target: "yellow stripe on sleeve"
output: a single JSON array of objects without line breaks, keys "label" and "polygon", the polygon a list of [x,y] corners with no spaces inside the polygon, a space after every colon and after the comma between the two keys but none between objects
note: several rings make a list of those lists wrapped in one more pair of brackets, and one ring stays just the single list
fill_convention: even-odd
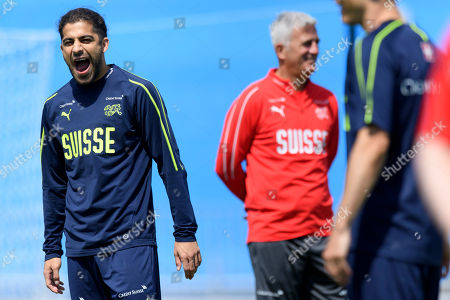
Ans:
[{"label": "yellow stripe on sleeve", "polygon": [[40,150],[40,156],[42,160],[42,154],[43,144],[45,136],[45,131],[43,126],[42,131],[41,139]]},{"label": "yellow stripe on sleeve", "polygon": [[172,160],[175,170],[178,171],[177,163],[176,162],[171,145],[163,122],[160,111],[156,103],[151,94],[145,85],[141,83],[134,81],[131,79],[129,79],[130,82],[137,85],[141,86],[145,91],[149,97],[153,104],[159,117],[160,121],[160,123],[165,139],[168,146],[169,150]]}]

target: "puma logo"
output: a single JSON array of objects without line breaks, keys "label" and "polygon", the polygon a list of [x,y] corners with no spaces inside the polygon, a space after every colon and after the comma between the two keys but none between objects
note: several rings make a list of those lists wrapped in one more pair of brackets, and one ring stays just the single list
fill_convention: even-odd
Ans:
[{"label": "puma logo", "polygon": [[273,112],[279,113],[284,119],[285,115],[284,110],[285,107],[286,106],[282,105],[279,107],[278,107],[274,105],[272,105],[270,109],[272,113]]},{"label": "puma logo", "polygon": [[66,117],[67,117],[68,121],[70,121],[70,118],[71,108],[68,113],[64,112],[65,111],[61,112],[61,116]]}]

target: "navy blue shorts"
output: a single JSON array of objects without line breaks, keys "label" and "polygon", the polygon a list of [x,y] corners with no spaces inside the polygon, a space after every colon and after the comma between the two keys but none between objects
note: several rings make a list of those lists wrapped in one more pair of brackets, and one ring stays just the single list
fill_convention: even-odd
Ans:
[{"label": "navy blue shorts", "polygon": [[107,300],[116,299],[131,300],[161,299],[159,271],[158,263],[157,250],[155,246],[140,246],[118,251],[107,257],[90,256],[82,257],[70,257],[67,259],[68,263],[68,275],[70,292],[72,300]]},{"label": "navy blue shorts", "polygon": [[384,299],[395,300],[421,300],[425,299],[430,300],[436,300],[438,299],[441,268],[437,266],[409,263],[387,258],[358,253],[359,254],[352,253],[349,257],[349,262],[353,271],[352,279],[348,287],[348,293],[349,299],[374,300]]}]

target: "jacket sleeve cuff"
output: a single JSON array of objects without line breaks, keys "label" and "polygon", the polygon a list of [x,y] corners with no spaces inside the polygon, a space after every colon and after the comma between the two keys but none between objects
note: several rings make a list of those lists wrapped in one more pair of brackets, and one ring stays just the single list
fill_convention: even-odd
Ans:
[{"label": "jacket sleeve cuff", "polygon": [[196,240],[196,238],[194,234],[193,236],[185,237],[175,237],[175,241],[178,242],[195,242]]},{"label": "jacket sleeve cuff", "polygon": [[47,261],[48,260],[56,257],[59,258],[61,257],[61,255],[57,253],[52,253],[50,254],[46,254],[45,257],[45,261]]}]

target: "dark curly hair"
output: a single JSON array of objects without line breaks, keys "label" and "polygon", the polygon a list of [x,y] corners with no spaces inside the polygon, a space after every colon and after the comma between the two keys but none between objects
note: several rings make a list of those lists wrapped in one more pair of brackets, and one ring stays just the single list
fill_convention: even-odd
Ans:
[{"label": "dark curly hair", "polygon": [[61,39],[63,38],[63,30],[64,26],[68,23],[75,23],[79,21],[86,21],[92,23],[94,32],[98,34],[101,40],[107,36],[107,29],[104,18],[96,12],[92,10],[85,8],[77,8],[67,12],[66,14],[62,16],[59,22],[58,30],[60,35]]}]

